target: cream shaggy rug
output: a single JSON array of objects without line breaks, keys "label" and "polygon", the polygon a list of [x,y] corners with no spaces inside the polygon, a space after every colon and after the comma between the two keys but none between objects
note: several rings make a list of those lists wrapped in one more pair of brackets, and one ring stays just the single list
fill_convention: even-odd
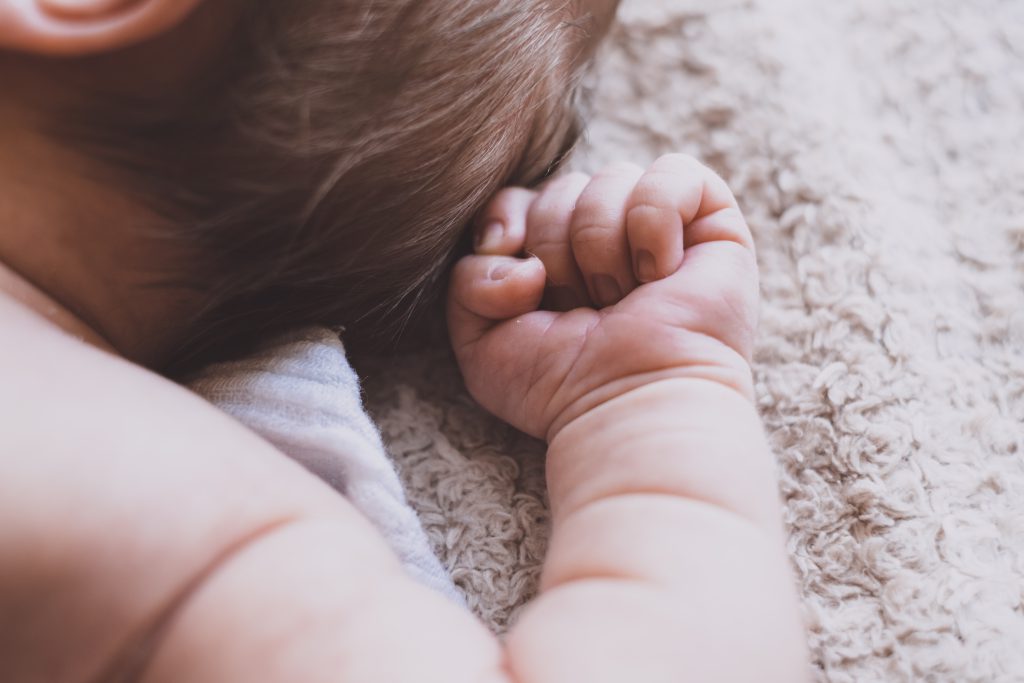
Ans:
[{"label": "cream shaggy rug", "polygon": [[[763,283],[763,319],[756,368],[761,409],[780,464],[781,490],[819,680],[839,682],[889,681],[1024,681],[1024,3],[1019,0],[626,0],[598,77],[590,139],[575,165],[590,170],[615,157],[646,163],[665,151],[685,151],[701,157],[730,180],[758,237]],[[471,405],[447,352],[437,350],[362,364],[369,400],[433,542],[475,612],[501,632],[534,591],[547,534],[541,446],[503,426]]]}]

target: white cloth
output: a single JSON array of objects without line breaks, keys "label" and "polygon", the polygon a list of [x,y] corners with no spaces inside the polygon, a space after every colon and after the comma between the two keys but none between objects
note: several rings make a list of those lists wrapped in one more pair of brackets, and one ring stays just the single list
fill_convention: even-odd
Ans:
[{"label": "white cloth", "polygon": [[408,505],[399,478],[383,446],[380,435],[363,408],[358,379],[348,362],[338,334],[322,328],[310,328],[281,337],[244,359],[211,365],[187,383],[189,388],[248,427],[331,485],[357,507],[381,532],[411,576],[462,604],[463,600],[433,552],[415,511]]}]

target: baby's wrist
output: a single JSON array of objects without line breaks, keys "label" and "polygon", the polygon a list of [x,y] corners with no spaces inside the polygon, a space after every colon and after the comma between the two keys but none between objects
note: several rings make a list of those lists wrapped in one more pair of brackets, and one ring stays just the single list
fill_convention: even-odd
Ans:
[{"label": "baby's wrist", "polygon": [[[659,393],[665,392],[667,402],[680,401],[688,403],[693,400],[691,396],[713,391],[715,384],[720,388],[734,393],[745,402],[752,405],[754,401],[753,379],[750,367],[744,359],[737,354],[726,362],[710,364],[698,363],[623,378],[594,389],[570,404],[559,413],[551,423],[547,432],[547,440],[550,445],[568,425],[596,410],[606,414],[611,410],[629,411],[630,402],[646,394],[652,386]],[[666,402],[664,410],[672,411],[671,407]]]},{"label": "baby's wrist", "polygon": [[735,386],[704,377],[671,377],[638,387],[615,397],[566,424],[551,440],[548,458],[549,493],[557,524],[559,517],[593,501],[618,495],[653,493],[703,500],[775,529],[777,525],[778,507],[774,462],[764,437],[761,422],[746,386]]}]

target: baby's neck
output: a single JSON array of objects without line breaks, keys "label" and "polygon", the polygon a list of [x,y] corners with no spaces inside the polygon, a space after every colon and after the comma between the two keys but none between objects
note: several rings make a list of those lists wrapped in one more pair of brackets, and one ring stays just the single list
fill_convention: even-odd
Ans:
[{"label": "baby's neck", "polygon": [[138,224],[153,224],[156,219],[108,185],[90,179],[102,177],[90,163],[31,130],[11,125],[0,116],[0,295],[29,308],[70,333],[148,367],[159,367],[173,349],[174,342],[197,305],[196,296],[152,286],[152,273],[166,270],[163,256],[138,237]]},{"label": "baby's neck", "polygon": [[[53,326],[99,349],[112,353],[117,353],[112,344],[89,325],[58,302],[4,264],[0,261],[0,300],[6,300],[27,309],[48,321]],[[0,327],[8,328],[4,321],[0,312]]]}]

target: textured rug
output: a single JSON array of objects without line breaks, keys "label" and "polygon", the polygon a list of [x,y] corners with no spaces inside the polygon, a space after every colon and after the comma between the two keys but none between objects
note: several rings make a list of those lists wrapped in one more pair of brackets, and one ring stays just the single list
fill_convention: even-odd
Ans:
[{"label": "textured rug", "polygon": [[[587,171],[618,157],[645,163],[668,150],[693,153],[718,170],[734,187],[758,238],[763,288],[762,328],[756,363],[760,407],[778,459],[785,518],[792,530],[790,548],[806,610],[814,662],[820,681],[1024,681],[1024,3],[1017,0],[749,0],[626,0],[597,78],[590,138],[574,165]],[[500,633],[534,592],[547,535],[542,446],[511,431],[473,406],[446,351],[428,350],[386,361],[362,361],[368,400],[438,552],[474,610]]]}]

